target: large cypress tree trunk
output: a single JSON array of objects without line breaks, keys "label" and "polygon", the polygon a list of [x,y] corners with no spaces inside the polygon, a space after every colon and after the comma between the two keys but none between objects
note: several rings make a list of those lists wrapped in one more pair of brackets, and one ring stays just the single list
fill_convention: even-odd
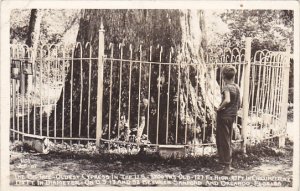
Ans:
[{"label": "large cypress tree trunk", "polygon": [[[188,137],[192,138],[194,123],[199,129],[197,137],[201,137],[201,129],[205,124],[212,124],[214,116],[213,103],[217,106],[218,102],[212,100],[212,89],[216,84],[215,79],[211,79],[211,73],[205,65],[203,55],[206,45],[203,11],[198,10],[83,10],[78,33],[77,41],[84,45],[89,41],[93,47],[92,58],[98,57],[98,32],[101,18],[103,18],[105,33],[105,53],[110,57],[109,43],[114,43],[116,47],[121,43],[125,44],[123,58],[130,59],[129,43],[133,45],[133,60],[140,60],[139,48],[142,44],[142,60],[149,60],[149,47],[153,45],[152,61],[169,62],[171,47],[175,50],[171,60],[175,64],[171,68],[170,82],[173,86],[170,90],[169,123],[169,138],[168,143],[174,143],[177,99],[180,106],[179,116],[178,143],[184,143],[185,128],[188,127]],[[113,83],[112,90],[113,94],[111,104],[111,137],[117,137],[117,128],[121,123],[118,119],[118,106],[121,105],[120,114],[128,120],[128,99],[131,98],[131,106],[129,130],[137,127],[138,118],[137,113],[138,106],[142,104],[142,100],[150,98],[150,111],[149,137],[151,142],[156,143],[157,125],[159,126],[159,143],[166,143],[167,90],[168,84],[168,66],[162,65],[159,78],[159,65],[152,65],[151,82],[151,96],[148,95],[149,66],[143,64],[141,75],[141,88],[140,102],[138,102],[139,93],[138,89],[139,69],[137,65],[132,67],[131,96],[128,92],[128,85],[129,63],[125,63],[122,69],[122,96],[120,105],[118,100],[119,90],[119,79],[120,69],[119,64],[114,64],[112,68],[113,73],[112,78]],[[88,60],[83,60],[82,64],[78,60],[71,65],[66,78],[65,91],[61,96],[57,104],[57,128],[64,127],[64,134],[75,136],[90,136],[95,137],[97,90],[97,60],[92,60],[90,69]],[[104,67],[104,83],[103,118],[103,126],[104,136],[107,135],[109,120],[110,63],[105,62]],[[178,100],[177,86],[179,67],[181,72],[180,96]],[[160,100],[158,105],[158,79],[166,79],[161,81]],[[119,58],[121,49],[115,48],[113,57]],[[190,67],[176,65],[175,63],[196,64]],[[84,49],[83,58],[89,57],[89,49]],[[159,45],[164,47],[163,53],[160,59],[160,48],[155,48]],[[74,57],[80,57],[80,51],[76,48]],[[140,115],[148,117],[145,113],[147,109],[143,108]],[[91,83],[88,79],[90,71],[91,73]],[[72,134],[68,129],[72,125]],[[88,92],[90,86],[90,103]],[[188,123],[187,118],[193,119]],[[72,90],[72,104],[71,101],[71,88]],[[78,106],[82,103],[82,109]],[[72,118],[69,116],[72,111]],[[208,126],[207,130],[212,128]],[[64,109],[60,106],[64,105]]]}]

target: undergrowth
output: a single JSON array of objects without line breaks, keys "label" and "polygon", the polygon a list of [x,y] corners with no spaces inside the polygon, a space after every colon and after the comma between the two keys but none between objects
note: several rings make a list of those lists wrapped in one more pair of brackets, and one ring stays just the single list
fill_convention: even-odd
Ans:
[{"label": "undergrowth", "polygon": [[[38,155],[42,158],[46,160],[51,160],[52,158],[69,159],[73,159],[77,160],[85,159],[90,161],[94,163],[115,164],[113,163],[124,164],[135,164],[158,165],[179,166],[184,166],[188,169],[195,168],[208,168],[212,170],[216,170],[219,168],[218,163],[217,155],[189,156],[182,158],[173,158],[165,159],[159,156],[157,152],[150,154],[134,154],[136,155],[128,154],[105,153],[99,152],[88,152],[88,150],[82,151],[75,149],[73,150],[57,149],[53,151],[46,155]],[[240,150],[234,150],[232,154],[232,167],[240,169],[249,169],[256,166],[259,166],[264,158],[269,158],[276,157],[274,158],[287,157],[292,156],[293,152],[293,142],[287,139],[286,143],[286,147],[283,149],[279,149],[275,146],[264,142],[253,146],[247,147],[247,154],[245,154]]]},{"label": "undergrowth", "polygon": [[[208,168],[213,171],[219,168],[217,155],[188,156],[183,158],[170,158],[166,159],[159,156],[157,152],[150,154],[119,154],[113,153],[91,152],[90,153],[88,148],[83,151],[77,148],[78,149],[58,149],[50,151],[50,153],[46,155],[38,155],[42,158],[46,160],[50,160],[54,158],[67,159],[72,159],[79,160],[83,159],[88,160],[94,163],[115,164],[115,163],[127,165],[128,164],[134,165],[140,163],[150,165],[157,165],[180,166],[184,166],[188,168],[193,168],[197,167],[202,168]],[[261,165],[262,159],[267,158],[276,158],[287,157],[292,156],[293,152],[293,142],[287,139],[286,143],[286,147],[282,149],[278,149],[275,145],[265,142],[260,143],[253,146],[247,146],[247,154],[245,154],[240,150],[234,150],[232,154],[232,167],[240,169],[249,169]]]}]

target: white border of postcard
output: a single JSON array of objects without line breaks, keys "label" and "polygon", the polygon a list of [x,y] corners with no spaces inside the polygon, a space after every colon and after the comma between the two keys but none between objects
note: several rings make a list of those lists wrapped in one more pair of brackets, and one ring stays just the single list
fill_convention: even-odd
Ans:
[{"label": "white border of postcard", "polygon": [[[293,188],[272,188],[272,190],[299,190],[299,83],[299,73],[300,75],[299,66],[299,2],[295,1],[182,1],[122,1],[92,1],[88,0],[84,1],[37,1],[33,0],[27,1],[1,1],[1,54],[0,58],[1,94],[1,110],[0,114],[1,148],[1,190],[5,191],[8,190],[75,190],[123,190],[125,187],[96,187],[94,188],[78,187],[19,187],[9,186],[9,118],[9,105],[10,83],[9,76],[10,72],[9,59],[9,27],[10,11],[13,9],[30,9],[34,8],[55,9],[123,9],[197,9],[287,9],[294,10],[294,37],[295,41],[294,54],[294,67],[295,72],[294,77],[294,100],[294,137],[293,179]],[[143,190],[191,190],[270,190],[270,188],[257,188],[253,187],[243,188],[239,187],[235,188],[221,187],[203,187],[199,188],[193,187],[142,187]],[[127,187],[124,189],[136,190],[140,190],[140,187]]]}]

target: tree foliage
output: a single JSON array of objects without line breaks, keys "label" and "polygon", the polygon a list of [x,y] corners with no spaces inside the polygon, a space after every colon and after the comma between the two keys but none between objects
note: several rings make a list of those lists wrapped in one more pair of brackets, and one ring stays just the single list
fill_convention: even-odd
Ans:
[{"label": "tree foliage", "polygon": [[[39,11],[43,13],[40,31],[41,31],[40,38],[40,43],[56,43],[63,42],[68,44],[75,42],[78,29],[79,19],[80,15],[79,14],[79,10],[57,9],[40,9]],[[27,34],[29,30],[29,27],[31,11],[30,9],[15,9],[11,11],[10,18],[10,39],[11,43],[24,43],[27,39]]]},{"label": "tree foliage", "polygon": [[[262,49],[277,50],[284,48],[287,39],[289,38],[293,45],[294,17],[294,12],[290,10],[231,10],[207,10],[205,13],[205,20],[207,39],[206,43],[210,46],[217,46],[230,44],[231,47],[240,45],[243,36],[250,36],[254,38],[254,50]],[[78,29],[80,14],[80,10],[54,9],[44,9],[41,27],[41,43],[58,43],[60,42],[75,43]],[[30,12],[32,10],[26,9],[14,9],[11,13],[10,25],[11,27],[10,39],[16,42],[25,42],[29,24]],[[116,21],[115,25],[119,25],[122,21],[124,26],[131,29],[128,34],[124,34],[124,31],[115,31],[118,36],[114,36],[112,42],[122,41],[127,42],[131,42],[130,35],[136,29],[140,31],[139,34],[145,33],[149,33],[157,27],[157,23],[153,22],[153,24],[144,30],[139,30],[139,26],[132,26],[129,20],[125,22],[123,21],[121,15]],[[159,38],[160,34],[157,34],[157,40],[151,42],[147,42],[144,40],[134,39],[142,44],[148,45],[151,44],[159,44]],[[163,21],[169,23],[176,15],[168,14],[166,18],[159,18]],[[143,23],[141,16],[147,14],[147,10],[143,10],[138,16],[140,19],[139,23]],[[170,28],[174,29],[179,26],[176,25]],[[173,44],[177,40],[173,39]],[[109,28],[105,30],[113,30]],[[124,12],[126,10],[119,10]]]},{"label": "tree foliage", "polygon": [[253,51],[266,49],[274,51],[284,50],[285,45],[288,38],[290,40],[293,46],[294,37],[293,36],[294,28],[293,23],[294,25],[293,11],[289,10],[227,10],[220,15],[223,21],[227,24],[230,31],[226,36],[225,41],[227,43],[232,47],[241,45],[240,44],[243,36],[248,36],[253,37],[252,48]]}]

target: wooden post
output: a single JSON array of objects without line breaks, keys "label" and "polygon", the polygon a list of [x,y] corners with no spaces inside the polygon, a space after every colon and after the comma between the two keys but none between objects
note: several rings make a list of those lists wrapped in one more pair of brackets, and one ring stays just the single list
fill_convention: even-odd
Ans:
[{"label": "wooden post", "polygon": [[281,128],[285,130],[284,133],[284,135],[279,137],[279,147],[284,147],[285,145],[285,139],[286,137],[285,132],[286,134],[287,120],[288,103],[289,79],[290,60],[290,56],[291,46],[289,39],[286,46],[286,53],[284,61],[282,66],[283,72],[283,81],[282,86],[283,84],[282,101],[281,107],[280,120]]},{"label": "wooden post", "polygon": [[97,96],[97,114],[96,133],[96,146],[99,147],[100,145],[100,141],[102,134],[102,112],[103,94],[103,73],[104,55],[104,35],[105,29],[104,31],[103,22],[101,18],[101,21],[99,33],[99,38],[98,57],[98,77]]},{"label": "wooden post", "polygon": [[245,154],[246,152],[247,139],[248,127],[248,123],[249,99],[250,79],[250,75],[251,55],[251,40],[253,40],[249,37],[246,37],[245,48],[245,64],[243,82],[244,80],[243,98],[242,103],[243,101],[242,111],[243,109],[242,128],[242,150]]}]

